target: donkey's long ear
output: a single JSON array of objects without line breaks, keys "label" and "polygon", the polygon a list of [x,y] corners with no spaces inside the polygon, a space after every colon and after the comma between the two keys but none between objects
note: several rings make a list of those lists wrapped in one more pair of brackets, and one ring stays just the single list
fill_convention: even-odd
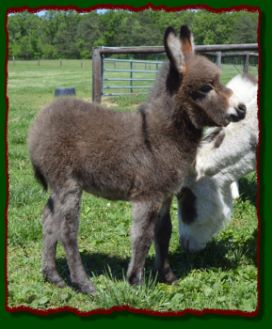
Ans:
[{"label": "donkey's long ear", "polygon": [[179,39],[176,35],[175,31],[172,27],[168,27],[165,32],[164,37],[164,45],[166,53],[171,63],[179,73],[183,73],[185,63],[184,62],[184,57],[182,51],[182,46],[181,39]]},{"label": "donkey's long ear", "polygon": [[183,54],[185,57],[190,55],[194,53],[194,45],[193,36],[191,32],[187,26],[186,25],[182,25],[180,29],[180,34],[181,50]]}]

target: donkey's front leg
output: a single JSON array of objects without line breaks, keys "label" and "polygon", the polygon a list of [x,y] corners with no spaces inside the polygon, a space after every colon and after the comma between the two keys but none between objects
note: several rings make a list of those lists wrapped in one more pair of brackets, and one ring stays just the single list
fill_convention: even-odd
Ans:
[{"label": "donkey's front leg", "polygon": [[156,222],[155,233],[155,249],[156,253],[155,266],[156,270],[158,271],[160,280],[170,283],[176,281],[176,276],[172,271],[169,263],[168,254],[169,244],[171,236],[172,231],[172,227],[170,215],[170,210],[172,198],[167,198],[164,202],[161,208],[158,219]]},{"label": "donkey's front leg", "polygon": [[143,271],[146,257],[148,253],[154,234],[155,223],[158,217],[159,213],[162,203],[162,199],[158,198],[160,199],[155,199],[144,201],[133,202],[132,206],[133,218],[133,224],[131,233],[132,245],[132,255],[127,274],[128,280],[130,284],[138,284],[142,283],[143,279]]}]

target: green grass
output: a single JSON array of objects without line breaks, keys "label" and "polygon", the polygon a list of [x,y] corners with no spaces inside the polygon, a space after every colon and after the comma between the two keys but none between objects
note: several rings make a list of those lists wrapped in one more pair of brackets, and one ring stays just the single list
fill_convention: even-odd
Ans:
[{"label": "green grass", "polygon": [[[255,204],[256,184],[256,176],[254,172],[241,180],[241,197],[235,204],[232,223],[210,243],[204,251],[193,255],[184,254],[179,246],[176,214],[177,208],[176,202],[172,207],[173,231],[170,248],[170,260],[173,268],[179,279],[176,285],[168,285],[156,282],[152,269],[154,258],[154,248],[152,247],[146,263],[145,284],[140,287],[130,287],[124,278],[130,255],[130,239],[129,235],[131,222],[130,204],[123,202],[111,202],[84,194],[82,203],[81,222],[79,241],[80,250],[85,267],[97,289],[96,297],[91,297],[75,292],[70,286],[61,289],[43,281],[41,274],[41,213],[48,196],[34,180],[26,146],[26,139],[28,127],[41,107],[52,100],[55,87],[63,86],[74,86],[79,97],[86,99],[91,98],[91,63],[84,60],[82,68],[80,61],[62,61],[62,66],[56,61],[41,61],[40,65],[35,61],[10,63],[8,69],[8,94],[10,103],[8,125],[9,193],[8,226],[8,303],[9,307],[24,306],[41,309],[69,306],[85,311],[121,305],[129,305],[139,309],[143,308],[161,311],[180,311],[187,308],[198,309],[208,308],[229,310],[254,311],[257,304],[257,282],[256,249],[257,221]],[[135,95],[130,97],[103,98],[103,102],[108,106],[124,111],[133,111],[140,102],[144,101],[145,96]],[[67,265],[65,259],[63,249],[58,247],[58,268],[65,280],[69,282]],[[238,72],[235,67],[224,65],[223,70],[223,82],[227,81]]]}]

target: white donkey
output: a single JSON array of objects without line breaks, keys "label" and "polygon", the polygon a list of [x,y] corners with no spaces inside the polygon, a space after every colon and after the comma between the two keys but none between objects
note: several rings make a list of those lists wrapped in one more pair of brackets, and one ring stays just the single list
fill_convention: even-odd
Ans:
[{"label": "white donkey", "polygon": [[207,242],[227,224],[231,218],[233,203],[233,199],[239,197],[239,192],[237,188],[236,181],[246,174],[256,169],[256,147],[258,143],[257,94],[257,80],[246,75],[238,75],[231,80],[227,86],[235,92],[235,96],[241,101],[246,104],[247,110],[246,118],[238,123],[230,123],[227,127],[220,129],[209,129],[198,150],[195,165],[190,176],[186,178],[185,186],[177,196],[178,200],[179,233],[181,246],[184,250],[192,252],[201,250],[205,248]]}]

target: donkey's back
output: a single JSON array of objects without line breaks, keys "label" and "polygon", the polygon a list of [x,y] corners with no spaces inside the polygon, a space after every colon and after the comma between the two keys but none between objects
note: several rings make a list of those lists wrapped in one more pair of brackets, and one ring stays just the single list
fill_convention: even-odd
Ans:
[{"label": "donkey's back", "polygon": [[137,146],[141,144],[141,136],[140,117],[139,113],[122,113],[107,110],[100,106],[76,99],[59,99],[47,107],[41,112],[30,130],[28,143],[32,162],[37,175],[53,189],[60,186],[72,177],[78,181],[82,188],[88,191],[108,198],[121,199],[127,199],[131,188],[132,172],[133,161],[138,150]]}]

